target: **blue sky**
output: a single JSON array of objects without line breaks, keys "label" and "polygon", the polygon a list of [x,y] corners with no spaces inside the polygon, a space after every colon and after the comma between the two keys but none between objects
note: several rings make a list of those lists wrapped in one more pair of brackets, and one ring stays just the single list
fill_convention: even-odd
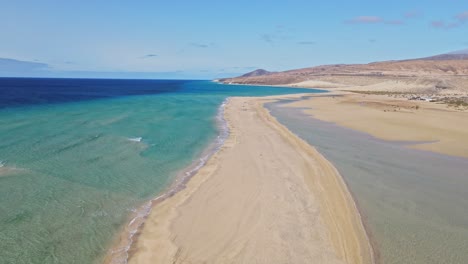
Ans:
[{"label": "blue sky", "polygon": [[256,1],[252,0],[222,1],[51,1],[0,1],[0,23],[1,27],[0,58],[24,61],[14,63],[10,60],[0,59],[0,76],[114,77],[129,78],[199,78],[206,79],[239,74],[258,68],[276,71],[326,64],[345,63],[365,63],[374,61],[423,57],[468,48],[468,2],[464,0],[405,1],[401,0],[387,1]]}]

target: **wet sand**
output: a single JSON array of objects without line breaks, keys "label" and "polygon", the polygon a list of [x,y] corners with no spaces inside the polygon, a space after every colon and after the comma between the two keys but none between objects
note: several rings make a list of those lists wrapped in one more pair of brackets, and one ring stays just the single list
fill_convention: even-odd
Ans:
[{"label": "wet sand", "polygon": [[230,135],[224,145],[188,183],[185,189],[156,205],[147,219],[133,248],[129,263],[371,263],[372,253],[357,209],[338,171],[316,150],[293,134],[269,115],[258,98],[231,98],[224,113],[230,129]]},{"label": "wet sand", "polygon": [[395,98],[384,95],[367,95],[338,92],[335,96],[314,96],[295,102],[290,106],[307,108],[305,112],[312,115],[316,118],[325,121],[336,123],[342,126],[367,133],[381,139],[396,141],[410,141],[430,142],[432,143],[412,144],[412,148],[422,149],[449,155],[468,157],[468,111],[462,111],[451,108],[444,104],[420,101],[411,101],[404,98]]},{"label": "wet sand", "polygon": [[[464,140],[458,138],[456,132],[467,128],[461,120],[451,123],[461,112],[454,112],[454,117],[451,109],[437,109],[442,106],[421,102],[419,110],[405,110],[402,105],[394,112],[383,112],[384,109],[393,108],[390,97],[378,102],[374,96],[373,101],[380,104],[368,106],[357,106],[353,103],[341,102],[348,98],[317,97],[296,101],[297,97],[290,96],[292,100],[266,105],[273,115],[293,132],[317,148],[339,171],[348,185],[363,215],[375,249],[379,253],[381,262],[388,264],[399,263],[468,263],[468,198],[468,158],[457,157],[467,145]],[[374,133],[370,134],[361,132],[355,128],[381,129],[383,133],[388,133],[394,141],[383,140],[375,137],[384,134]],[[436,139],[436,143],[415,144],[417,140],[431,140]],[[342,126],[354,121],[353,129]],[[414,146],[427,148],[433,151],[415,149]],[[335,120],[337,124],[320,120],[314,117],[326,120]],[[460,144],[450,144],[452,137]],[[431,133],[435,138],[424,137]],[[352,112],[357,107],[363,108]],[[438,125],[439,129],[430,128]],[[409,143],[401,140],[412,140]],[[450,154],[444,155],[437,152]],[[431,118],[433,112],[435,117]]]}]

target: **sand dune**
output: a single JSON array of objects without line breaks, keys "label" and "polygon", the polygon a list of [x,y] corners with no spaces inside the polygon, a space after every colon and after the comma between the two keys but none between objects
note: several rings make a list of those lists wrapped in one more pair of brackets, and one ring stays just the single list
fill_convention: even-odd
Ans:
[{"label": "sand dune", "polygon": [[262,106],[262,99],[250,98],[232,98],[226,109],[225,115],[232,133],[223,148],[192,178],[185,189],[154,207],[135,244],[130,263],[370,263],[372,258],[369,244],[355,206],[347,189],[336,169],[313,148],[294,135],[272,118]]}]

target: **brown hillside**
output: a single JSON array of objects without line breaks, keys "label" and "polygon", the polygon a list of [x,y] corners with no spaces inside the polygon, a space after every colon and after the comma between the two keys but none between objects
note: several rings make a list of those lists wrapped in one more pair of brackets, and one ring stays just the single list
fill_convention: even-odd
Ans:
[{"label": "brown hillside", "polygon": [[349,64],[327,65],[254,76],[243,76],[234,78],[222,79],[224,83],[251,84],[280,85],[290,85],[305,86],[321,88],[341,88],[346,87],[361,90],[393,90],[401,92],[414,92],[415,90],[434,93],[455,93],[457,92],[468,93],[468,59],[460,59],[460,56],[455,56],[457,59],[442,59],[436,55],[437,59],[426,58],[413,60],[377,62],[366,64]]}]

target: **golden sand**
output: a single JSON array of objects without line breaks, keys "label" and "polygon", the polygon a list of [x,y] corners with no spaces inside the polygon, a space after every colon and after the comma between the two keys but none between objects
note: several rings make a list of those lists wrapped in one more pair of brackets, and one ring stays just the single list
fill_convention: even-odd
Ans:
[{"label": "golden sand", "polygon": [[372,253],[355,205],[346,187],[336,169],[312,147],[300,139],[275,120],[262,106],[264,99],[252,98],[231,98],[224,113],[231,132],[223,147],[189,182],[184,190],[156,205],[147,219],[135,244],[130,263],[328,263],[371,263]]}]

